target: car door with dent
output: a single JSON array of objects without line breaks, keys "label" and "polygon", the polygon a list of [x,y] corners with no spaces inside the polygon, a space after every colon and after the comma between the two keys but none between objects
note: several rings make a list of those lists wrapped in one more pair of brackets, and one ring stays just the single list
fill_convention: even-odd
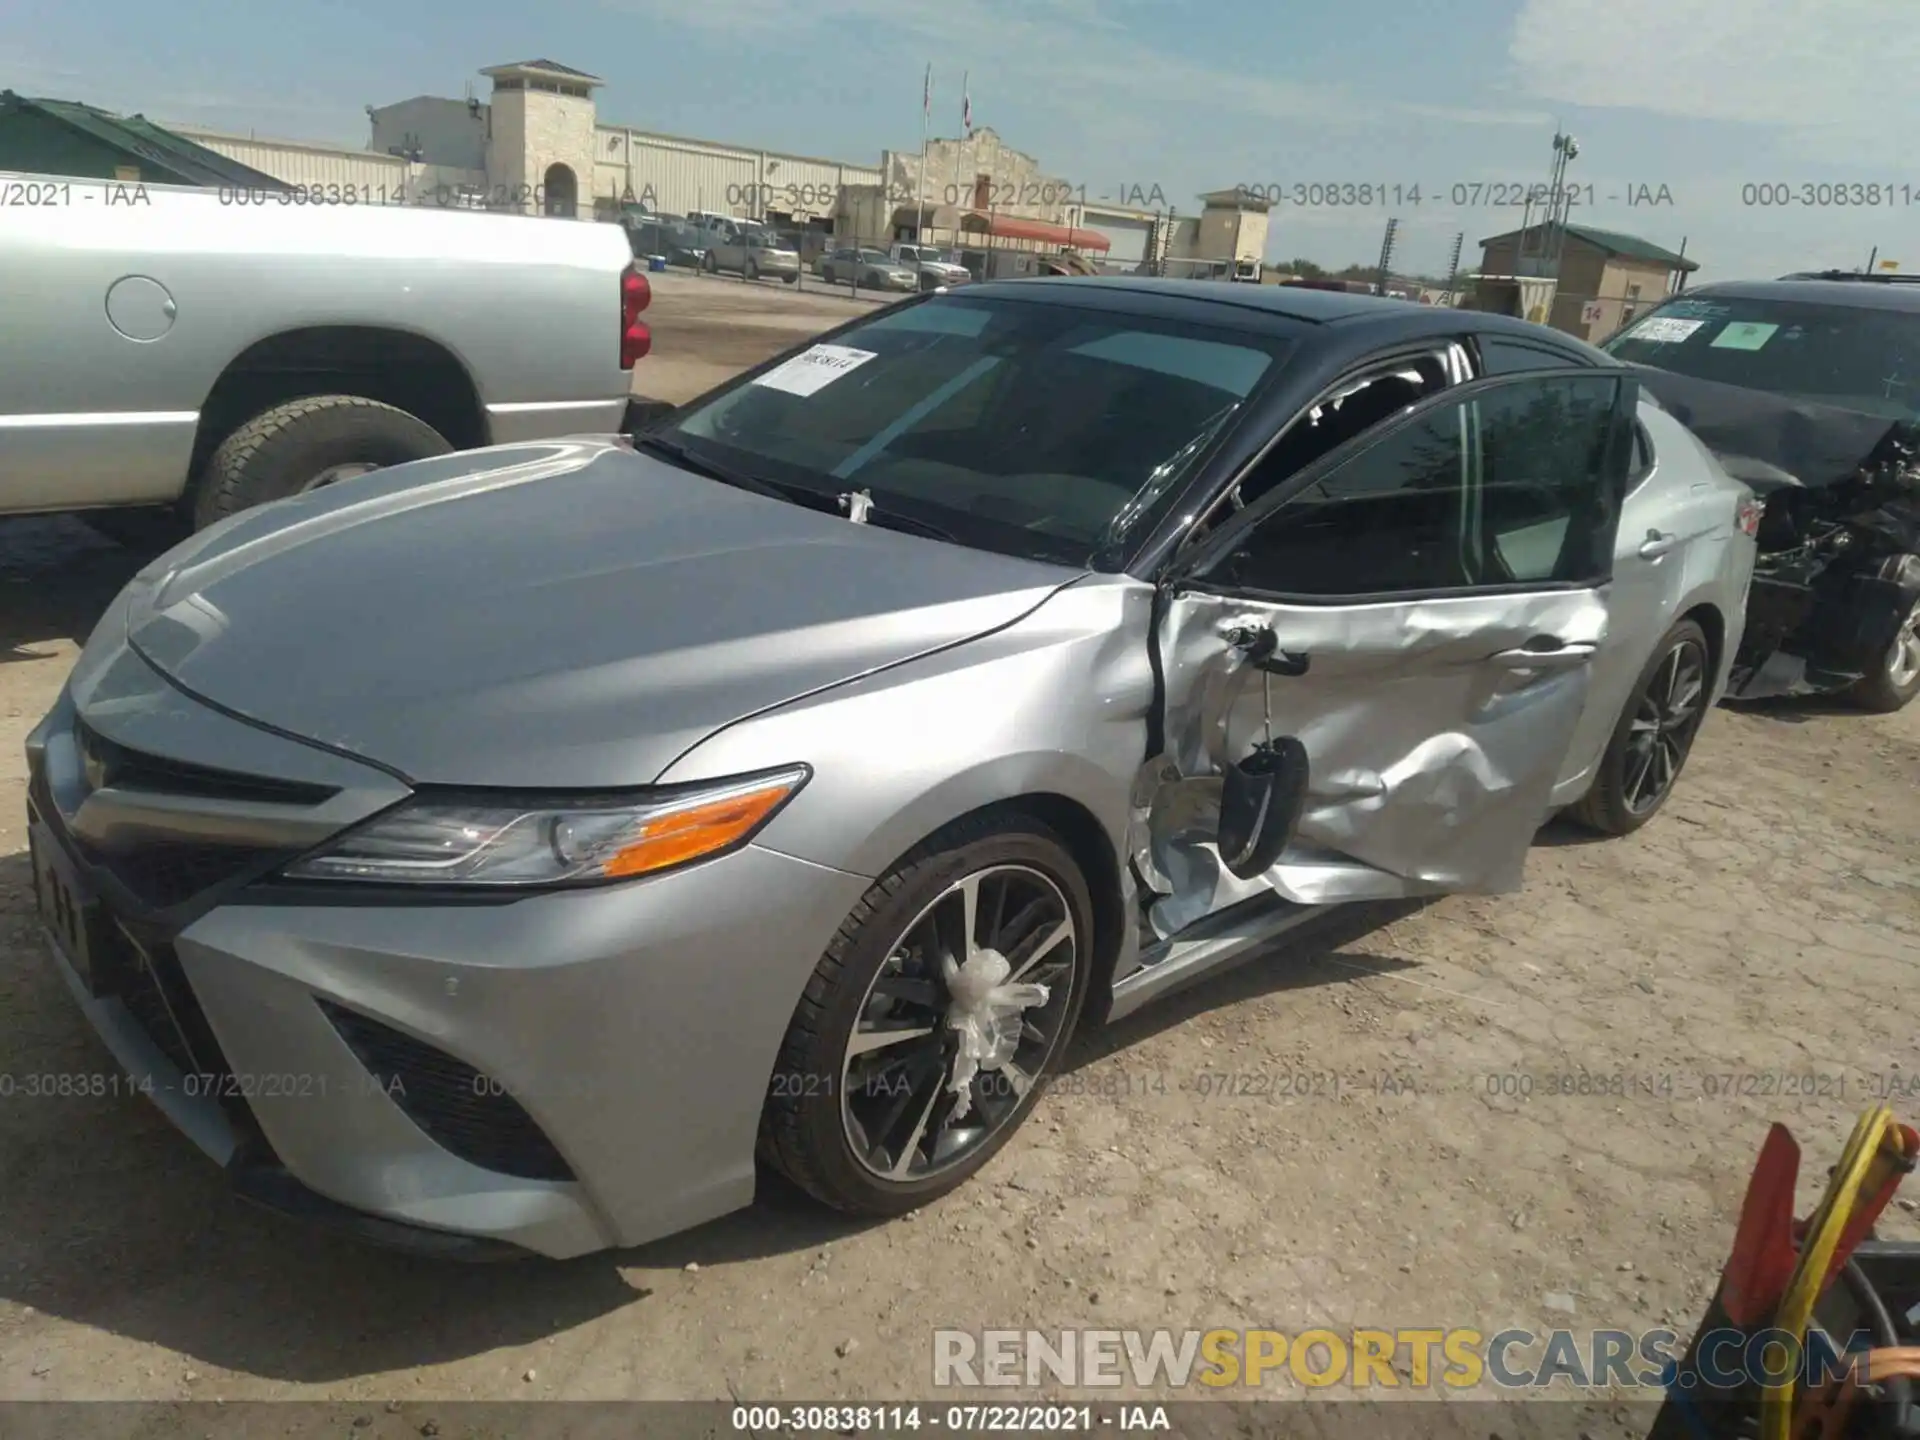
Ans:
[{"label": "car door with dent", "polygon": [[[1450,388],[1388,419],[1272,488],[1172,565],[1162,580],[1154,640],[1163,687],[1162,754],[1143,776],[1135,866],[1156,897],[1148,911],[1162,937],[1228,906],[1270,891],[1299,904],[1515,888],[1583,707],[1591,663],[1607,632],[1607,587],[1629,459],[1634,383],[1624,369],[1496,377]],[[1271,737],[1305,756],[1305,797],[1280,858],[1248,879],[1231,873],[1217,844],[1223,777]]]}]

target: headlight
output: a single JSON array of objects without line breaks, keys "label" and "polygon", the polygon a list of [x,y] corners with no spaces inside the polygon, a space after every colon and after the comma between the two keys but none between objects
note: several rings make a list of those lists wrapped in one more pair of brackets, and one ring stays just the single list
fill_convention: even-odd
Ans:
[{"label": "headlight", "polygon": [[726,852],[747,842],[804,784],[812,772],[805,765],[623,799],[512,798],[484,795],[414,798],[384,813],[286,868],[288,878],[390,884],[505,886],[589,885],[645,875]]}]

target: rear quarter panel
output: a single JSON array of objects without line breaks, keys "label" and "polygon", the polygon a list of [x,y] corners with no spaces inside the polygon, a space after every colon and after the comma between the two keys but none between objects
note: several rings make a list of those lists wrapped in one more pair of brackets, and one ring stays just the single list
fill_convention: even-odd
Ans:
[{"label": "rear quarter panel", "polygon": [[[1744,621],[1745,597],[1754,557],[1753,541],[1737,530],[1738,506],[1749,490],[1729,478],[1699,442],[1665,411],[1644,403],[1637,412],[1653,443],[1655,468],[1623,504],[1611,594],[1608,638],[1594,669],[1588,701],[1555,792],[1555,804],[1573,803],[1589,786],[1640,674],[1659,641],[1682,616],[1707,608],[1715,620],[1706,627],[1719,645],[1712,700],[1721,696]],[[1655,532],[1677,536],[1675,546],[1655,563],[1641,558],[1638,547]]]}]

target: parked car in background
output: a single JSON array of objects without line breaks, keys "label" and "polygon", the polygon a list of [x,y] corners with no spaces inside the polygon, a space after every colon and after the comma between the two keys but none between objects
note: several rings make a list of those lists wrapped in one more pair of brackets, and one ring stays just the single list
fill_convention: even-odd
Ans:
[{"label": "parked car in background", "polygon": [[[740,376],[624,446],[579,438],[438,458],[244,514],[144,569],[111,605],[29,747],[29,851],[60,974],[117,1057],[243,1193],[439,1253],[519,1247],[555,1257],[646,1241],[750,1203],[761,1162],[843,1211],[897,1215],[960,1186],[1023,1122],[1080,1026],[1126,1015],[1346,901],[1513,889],[1549,809],[1604,786],[1601,822],[1625,829],[1668,793],[1738,643],[1751,496],[1651,405],[1635,486],[1636,381],[1591,349],[1512,319],[1271,287],[1200,290],[1177,281],[1033,279],[916,298],[861,317]],[[1649,565],[1630,583],[1621,545]]]},{"label": "parked car in background", "polygon": [[139,204],[92,203],[104,181],[0,175],[0,185],[21,194],[68,194],[65,202],[0,207],[0,270],[8,289],[0,331],[0,514],[76,510],[113,535],[139,541],[391,465],[489,444],[622,429],[635,365],[650,343],[639,314],[651,293],[618,226],[418,207],[235,205],[211,188],[142,185]]},{"label": "parked car in background", "polygon": [[1673,297],[1605,343],[1608,353],[1643,369],[1643,383],[1716,452],[1730,471],[1763,494],[1767,507],[1745,645],[1736,665],[1732,692],[1738,697],[1842,693],[1869,711],[1897,712],[1920,694],[1920,351],[1920,284],[1913,278],[1826,272],[1771,281],[1712,284]]},{"label": "parked car in background", "polygon": [[850,284],[860,288],[909,292],[921,290],[921,275],[917,267],[895,259],[881,249],[848,247],[827,252],[820,261],[819,275],[827,284]]},{"label": "parked car in background", "polygon": [[636,259],[662,256],[668,265],[698,269],[704,266],[708,239],[679,217],[656,216],[627,224],[627,231]]},{"label": "parked car in background", "polygon": [[925,290],[962,285],[972,281],[971,272],[961,263],[956,250],[935,246],[900,243],[893,245],[888,253],[891,259],[915,269],[919,276],[920,288]]},{"label": "parked car in background", "polygon": [[742,274],[746,279],[777,278],[788,284],[796,283],[799,277],[799,257],[797,252],[766,227],[752,224],[731,224],[710,230],[704,265],[709,273],[729,272]]}]

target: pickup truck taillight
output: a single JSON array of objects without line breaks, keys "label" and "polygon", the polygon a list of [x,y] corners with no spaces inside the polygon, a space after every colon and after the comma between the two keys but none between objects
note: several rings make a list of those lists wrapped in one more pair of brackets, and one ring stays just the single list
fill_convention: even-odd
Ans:
[{"label": "pickup truck taillight", "polygon": [[651,341],[649,330],[639,317],[651,302],[651,288],[646,276],[631,265],[621,276],[621,318],[620,369],[628,370],[649,353]]},{"label": "pickup truck taillight", "polygon": [[1750,537],[1758,535],[1761,522],[1765,512],[1765,502],[1756,498],[1749,497],[1740,502],[1737,515],[1737,524],[1740,531]]}]

